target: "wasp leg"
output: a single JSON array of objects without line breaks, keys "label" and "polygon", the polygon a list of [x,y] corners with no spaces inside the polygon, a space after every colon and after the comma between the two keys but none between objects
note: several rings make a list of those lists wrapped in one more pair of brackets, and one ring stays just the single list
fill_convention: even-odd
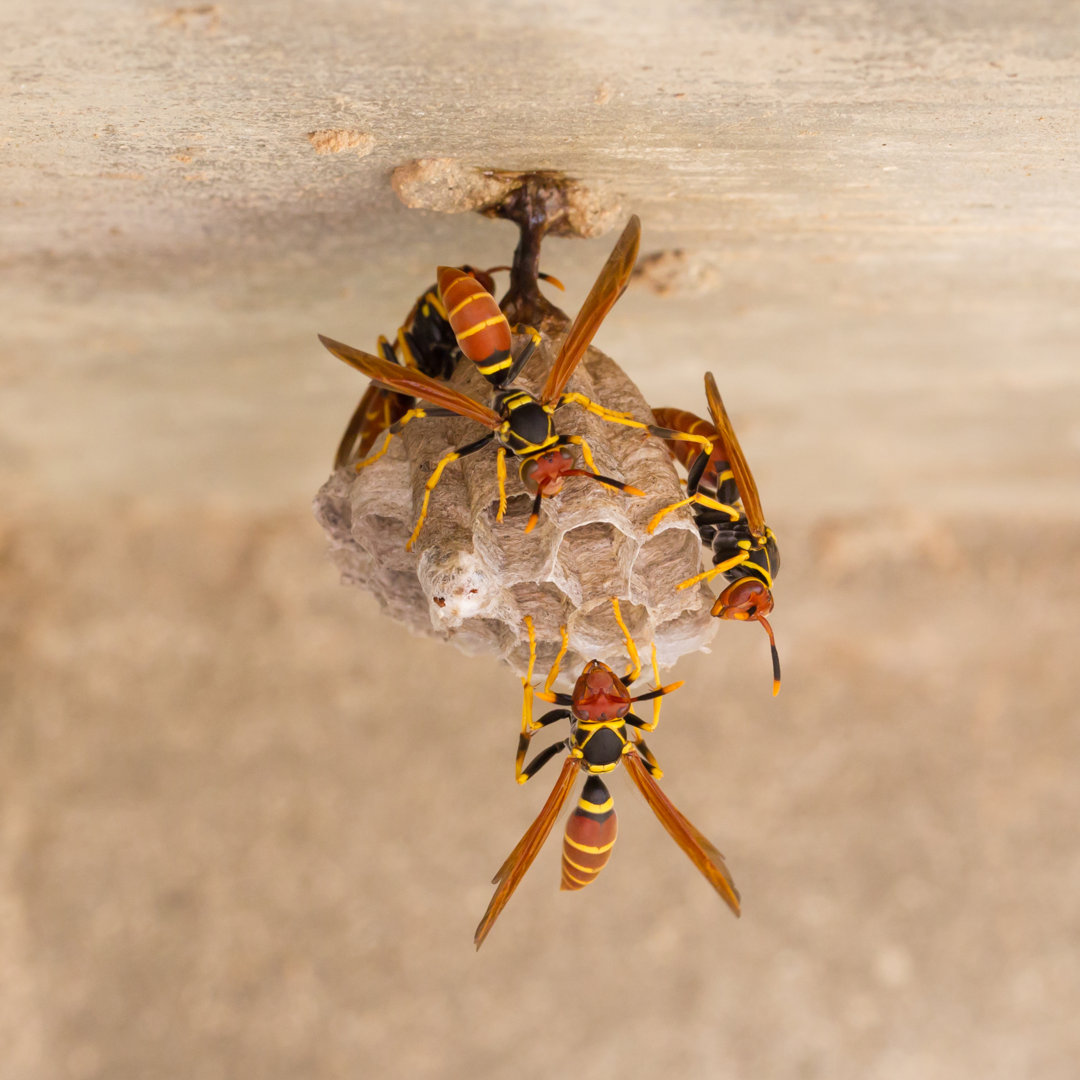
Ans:
[{"label": "wasp leg", "polygon": [[630,714],[626,717],[626,724],[644,731],[651,732],[655,730],[659,722],[662,697],[680,688],[684,684],[681,680],[666,686],[661,685],[656,655],[655,643],[653,643],[651,653],[651,661],[656,689],[634,697],[632,701],[636,702],[653,700],[653,719],[649,724]]},{"label": "wasp leg", "polygon": [[[389,362],[394,363],[399,363],[396,351],[394,347],[384,335],[380,335],[377,341],[377,345],[380,355]],[[401,329],[397,333],[401,335]]]},{"label": "wasp leg", "polygon": [[546,714],[538,720],[533,722],[533,731],[520,734],[515,762],[515,776],[518,783],[523,784],[534,775],[550,760],[561,751],[569,749],[570,745],[568,740],[556,743],[539,752],[527,766],[523,766],[530,739],[535,732],[551,723],[572,716],[568,709],[556,709]]},{"label": "wasp leg", "polygon": [[627,743],[623,750],[624,754],[636,750],[640,755],[648,771],[656,779],[663,777],[663,772],[654,756],[640,736],[635,734],[634,738]]},{"label": "wasp leg", "polygon": [[700,452],[691,464],[686,481],[686,485],[688,492],[692,493],[696,491],[707,466],[709,461],[709,455]]},{"label": "wasp leg", "polygon": [[429,417],[453,417],[458,415],[451,410],[438,407],[417,407],[410,410],[398,420],[386,429],[387,436],[381,449],[374,455],[356,463],[354,467],[358,471],[372,464],[379,459],[386,453],[392,437],[399,434],[406,424],[415,419]]},{"label": "wasp leg", "polygon": [[423,408],[415,408],[410,410],[396,422],[386,429],[386,436],[382,448],[375,454],[355,463],[354,467],[358,472],[379,460],[387,451],[393,437],[399,433],[407,423],[415,419],[430,415],[429,411]]},{"label": "wasp leg", "polygon": [[745,550],[737,555],[716,565],[704,572],[679,584],[678,589],[680,590],[691,587],[699,582],[711,580],[716,575],[724,573],[741,564],[749,558],[750,552]]},{"label": "wasp leg", "polygon": [[528,334],[531,339],[525,346],[522,351],[514,360],[499,383],[500,387],[509,386],[516,378],[541,342],[541,336],[533,327],[523,324],[519,324],[514,327],[514,332]]},{"label": "wasp leg", "polygon": [[703,436],[661,427],[654,425],[638,425],[646,428],[650,435],[668,441],[685,441],[697,443],[703,447],[703,452],[707,455],[712,455],[713,445],[711,441]]},{"label": "wasp leg", "polygon": [[529,648],[529,657],[526,674],[521,680],[523,688],[522,727],[523,732],[532,729],[532,706],[533,688],[531,684],[535,663],[536,655],[535,632],[534,621],[530,615],[526,615],[523,620],[527,633]]},{"label": "wasp leg", "polygon": [[647,527],[647,532],[652,534],[662,518],[670,512],[685,506],[693,504],[698,505],[727,514],[732,522],[738,521],[742,515],[735,507],[721,503],[711,497],[695,492],[684,499],[662,509],[653,516]]},{"label": "wasp leg", "polygon": [[572,702],[569,695],[553,693],[551,689],[558,676],[561,663],[568,649],[568,636],[565,625],[560,628],[561,640],[561,646],[546,680],[543,691],[536,691],[535,696],[541,700],[550,703],[568,705]]},{"label": "wasp leg", "polygon": [[640,659],[631,636],[621,616],[621,610],[618,599],[613,597],[611,602],[615,619],[622,633],[630,662],[626,674],[622,680],[625,685],[629,685],[639,676],[641,668]]},{"label": "wasp leg", "polygon": [[[407,339],[405,327],[403,326],[397,331],[396,340],[402,356],[402,365],[412,370],[420,370],[410,344]],[[384,339],[380,338],[380,345]]]},{"label": "wasp leg", "polygon": [[597,472],[595,462],[589,445],[583,436],[565,436],[565,443],[575,445],[581,447],[582,457],[587,469],[593,473]]},{"label": "wasp leg", "polygon": [[505,513],[507,505],[507,499],[505,487],[507,475],[506,464],[506,451],[504,447],[500,447],[497,454],[497,473],[499,502],[496,521],[501,522]]},{"label": "wasp leg", "polygon": [[607,421],[645,430],[652,436],[666,440],[688,441],[700,444],[707,455],[711,455],[713,448],[712,442],[704,436],[683,432],[644,423],[635,419],[628,414],[615,412],[599,405],[583,395],[575,392],[562,394],[556,407],[568,403],[575,403]]},{"label": "wasp leg", "polygon": [[[522,679],[523,692],[522,725],[515,763],[515,777],[519,783],[524,783],[554,755],[546,750],[537,755],[527,769],[522,769],[530,738],[540,729],[562,718],[570,718],[571,712],[565,708],[551,710],[538,720],[533,721],[532,710],[533,688],[531,684],[536,655],[534,623],[531,616],[525,616],[524,620],[529,639],[529,660],[526,674]],[[565,626],[562,630],[563,643],[554,668],[557,675],[559,662],[566,651],[567,639]],[[564,695],[551,695],[566,700],[557,702],[562,705],[570,704],[570,699]],[[564,744],[555,744],[557,749]]]},{"label": "wasp leg", "polygon": [[[561,291],[565,291],[565,285],[555,276],[547,273],[538,271],[536,276],[541,280],[551,284]],[[489,275],[499,272],[506,271],[513,272],[513,267],[505,265],[488,268],[485,272]]]},{"label": "wasp leg", "polygon": [[656,513],[650,520],[647,527],[647,533],[652,534],[662,518],[671,512],[680,508],[690,505],[694,502],[694,496],[692,495],[668,506]]},{"label": "wasp leg", "polygon": [[[633,702],[653,700],[653,719],[651,723],[646,723],[632,714],[627,715],[626,724],[651,732],[658,726],[660,711],[660,698],[682,686],[682,680],[667,686],[661,686],[654,641],[651,647],[651,663],[656,689],[634,697]],[[623,632],[624,640],[631,662],[626,675],[622,681],[627,688],[640,676],[641,668],[640,659],[628,630],[622,620],[620,607],[616,598],[611,599],[616,620]]]},{"label": "wasp leg", "polygon": [[440,459],[425,486],[425,491],[418,520],[406,545],[406,551],[411,550],[418,536],[427,514],[427,510],[431,493],[439,481],[445,467],[454,461],[480,450],[494,439],[494,434],[490,433],[475,441],[465,446],[449,452]]},{"label": "wasp leg", "polygon": [[560,396],[555,408],[570,403],[574,403],[610,422],[626,423],[630,426],[641,427],[646,426],[632,417],[629,413],[623,413],[608,409],[577,392],[566,392]]},{"label": "wasp leg", "polygon": [[551,693],[550,688],[558,674],[560,664],[568,648],[568,637],[565,626],[561,627],[562,643],[545,685],[544,693],[535,691],[531,683],[536,658],[535,631],[532,616],[526,615],[524,620],[529,642],[529,660],[526,674],[521,680],[523,688],[522,727],[523,732],[536,730],[539,725],[534,725],[532,719],[532,698],[536,696],[548,703],[567,706],[572,704],[572,696],[563,694]]}]

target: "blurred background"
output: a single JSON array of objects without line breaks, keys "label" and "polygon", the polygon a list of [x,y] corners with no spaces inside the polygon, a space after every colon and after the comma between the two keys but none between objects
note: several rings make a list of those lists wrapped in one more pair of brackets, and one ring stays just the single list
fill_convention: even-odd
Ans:
[{"label": "blurred background", "polygon": [[[971,8],[926,3],[562,2],[159,4],[104,0],[6,9],[0,221],[5,310],[0,336],[0,694],[0,1074],[10,1080],[365,1076],[542,1078],[586,1068],[605,1076],[828,1078],[1074,1077],[1080,1050],[1080,873],[1076,648],[1080,586],[1080,236],[1078,4],[1004,0]],[[404,207],[389,185],[394,167],[430,156],[486,168],[560,168],[644,223],[643,254],[660,256],[621,300],[596,338],[657,405],[701,406],[701,373],[715,371],[784,552],[774,620],[786,679],[773,701],[764,634],[724,624],[710,653],[685,658],[654,746],[672,799],[725,852],[745,902],[736,922],[619,775],[613,785],[622,832],[612,863],[586,893],[558,893],[558,841],[549,842],[479,955],[471,943],[495,870],[541,805],[555,774],[519,789],[512,778],[521,689],[508,671],[403,631],[362,594],[339,585],[309,507],[364,382],[317,345],[316,330],[367,348],[397,326],[440,263],[505,263],[516,239],[510,224]],[[543,264],[567,283],[564,307],[575,311],[615,237],[549,241]]]}]

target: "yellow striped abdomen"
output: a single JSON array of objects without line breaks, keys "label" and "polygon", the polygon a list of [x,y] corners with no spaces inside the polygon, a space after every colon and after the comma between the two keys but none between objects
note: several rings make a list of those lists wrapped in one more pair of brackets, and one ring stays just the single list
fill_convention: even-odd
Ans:
[{"label": "yellow striped abdomen", "polygon": [[561,890],[578,890],[591,883],[608,862],[617,836],[617,821],[611,797],[602,780],[594,775],[587,779],[577,806],[567,821],[563,844]]},{"label": "yellow striped abdomen", "polygon": [[471,274],[455,267],[438,267],[438,289],[448,320],[463,354],[476,363],[481,373],[490,380],[497,383],[499,375],[510,366],[512,338],[509,325],[490,292]]}]

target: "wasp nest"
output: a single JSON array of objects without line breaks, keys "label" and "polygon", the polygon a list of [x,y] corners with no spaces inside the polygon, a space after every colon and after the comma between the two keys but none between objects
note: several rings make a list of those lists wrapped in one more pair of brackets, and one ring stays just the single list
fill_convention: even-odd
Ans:
[{"label": "wasp nest", "polygon": [[[570,646],[562,664],[564,686],[592,658],[617,667],[627,651],[609,601],[619,599],[624,620],[647,665],[649,644],[655,642],[659,662],[666,666],[707,644],[715,629],[707,586],[678,591],[677,585],[700,571],[701,542],[690,511],[667,514],[654,536],[646,532],[656,511],[682,498],[682,491],[665,445],[641,429],[606,421],[572,403],[554,413],[559,434],[584,436],[592,451],[597,471],[646,492],[635,498],[584,477],[569,477],[559,495],[543,500],[539,522],[531,533],[524,532],[533,500],[520,481],[516,459],[507,457],[507,513],[497,522],[498,488],[495,445],[449,464],[431,496],[427,517],[412,551],[404,549],[419,514],[426,482],[443,454],[476,440],[484,430],[469,419],[428,417],[409,423],[380,459],[357,472],[351,466],[337,470],[315,499],[316,515],[328,533],[344,580],[373,592],[387,613],[419,632],[443,638],[470,654],[495,653],[522,675],[529,663],[525,615],[535,622],[538,676],[544,677],[560,646],[562,625],[567,627]],[[489,172],[503,187],[482,191],[468,206],[518,223],[521,236],[513,259],[510,288],[500,305],[510,323],[534,326],[543,342],[513,385],[537,394],[570,323],[539,289],[540,245],[545,234],[590,235],[602,230],[596,213],[604,202],[576,181],[556,173],[516,174]],[[632,382],[611,359],[590,347],[567,387],[609,409],[652,424],[652,412]],[[469,360],[461,360],[450,384],[482,402],[490,402],[492,390]],[[429,176],[428,162],[395,173],[395,190],[410,205],[402,190]],[[515,355],[527,339],[514,337]]]},{"label": "wasp nest", "polygon": [[[332,555],[345,581],[373,592],[387,613],[419,632],[443,638],[470,654],[495,653],[522,675],[529,660],[524,616],[531,615],[536,629],[539,675],[545,674],[560,645],[560,627],[566,624],[571,645],[561,667],[569,680],[593,657],[614,665],[627,653],[609,601],[619,597],[625,622],[648,664],[647,644],[655,641],[659,662],[669,667],[683,654],[700,649],[712,637],[711,597],[703,586],[681,591],[676,586],[700,570],[701,542],[689,512],[668,514],[655,536],[646,532],[652,514],[683,496],[666,446],[640,429],[608,422],[571,403],[554,414],[559,433],[583,435],[592,449],[597,471],[643,490],[647,497],[631,497],[584,477],[569,478],[559,496],[544,499],[538,524],[530,534],[524,531],[533,499],[519,480],[515,459],[507,458],[507,513],[499,523],[495,445],[448,465],[431,496],[427,518],[411,553],[404,548],[417,518],[427,480],[441,455],[474,440],[483,432],[470,420],[427,418],[409,423],[380,460],[361,470],[340,468],[317,494],[315,513],[332,540]],[[591,347],[569,387],[613,410],[650,424],[654,417],[633,383],[611,359]],[[537,394],[561,340],[561,332],[545,339],[515,384]],[[480,401],[490,401],[490,389],[468,360],[460,364],[451,384]],[[515,336],[515,353],[526,340]]]}]

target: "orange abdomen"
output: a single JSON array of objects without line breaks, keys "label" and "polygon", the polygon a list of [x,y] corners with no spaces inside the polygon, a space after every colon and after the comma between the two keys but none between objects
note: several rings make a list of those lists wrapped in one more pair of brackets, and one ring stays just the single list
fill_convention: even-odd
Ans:
[{"label": "orange abdomen", "polygon": [[[710,423],[687,411],[673,408],[661,408],[653,410],[657,425],[689,434],[700,435],[715,441],[717,433],[716,428]],[[689,442],[670,440],[665,444],[676,459],[688,470],[701,451],[700,445]]]},{"label": "orange abdomen", "polygon": [[438,267],[438,290],[462,354],[477,363],[485,376],[510,364],[511,335],[509,324],[491,293],[472,275],[454,267]]},{"label": "orange abdomen", "polygon": [[607,788],[597,776],[590,776],[586,782],[577,806],[567,821],[563,844],[561,890],[578,890],[591,883],[608,862],[617,836],[617,820]]}]

